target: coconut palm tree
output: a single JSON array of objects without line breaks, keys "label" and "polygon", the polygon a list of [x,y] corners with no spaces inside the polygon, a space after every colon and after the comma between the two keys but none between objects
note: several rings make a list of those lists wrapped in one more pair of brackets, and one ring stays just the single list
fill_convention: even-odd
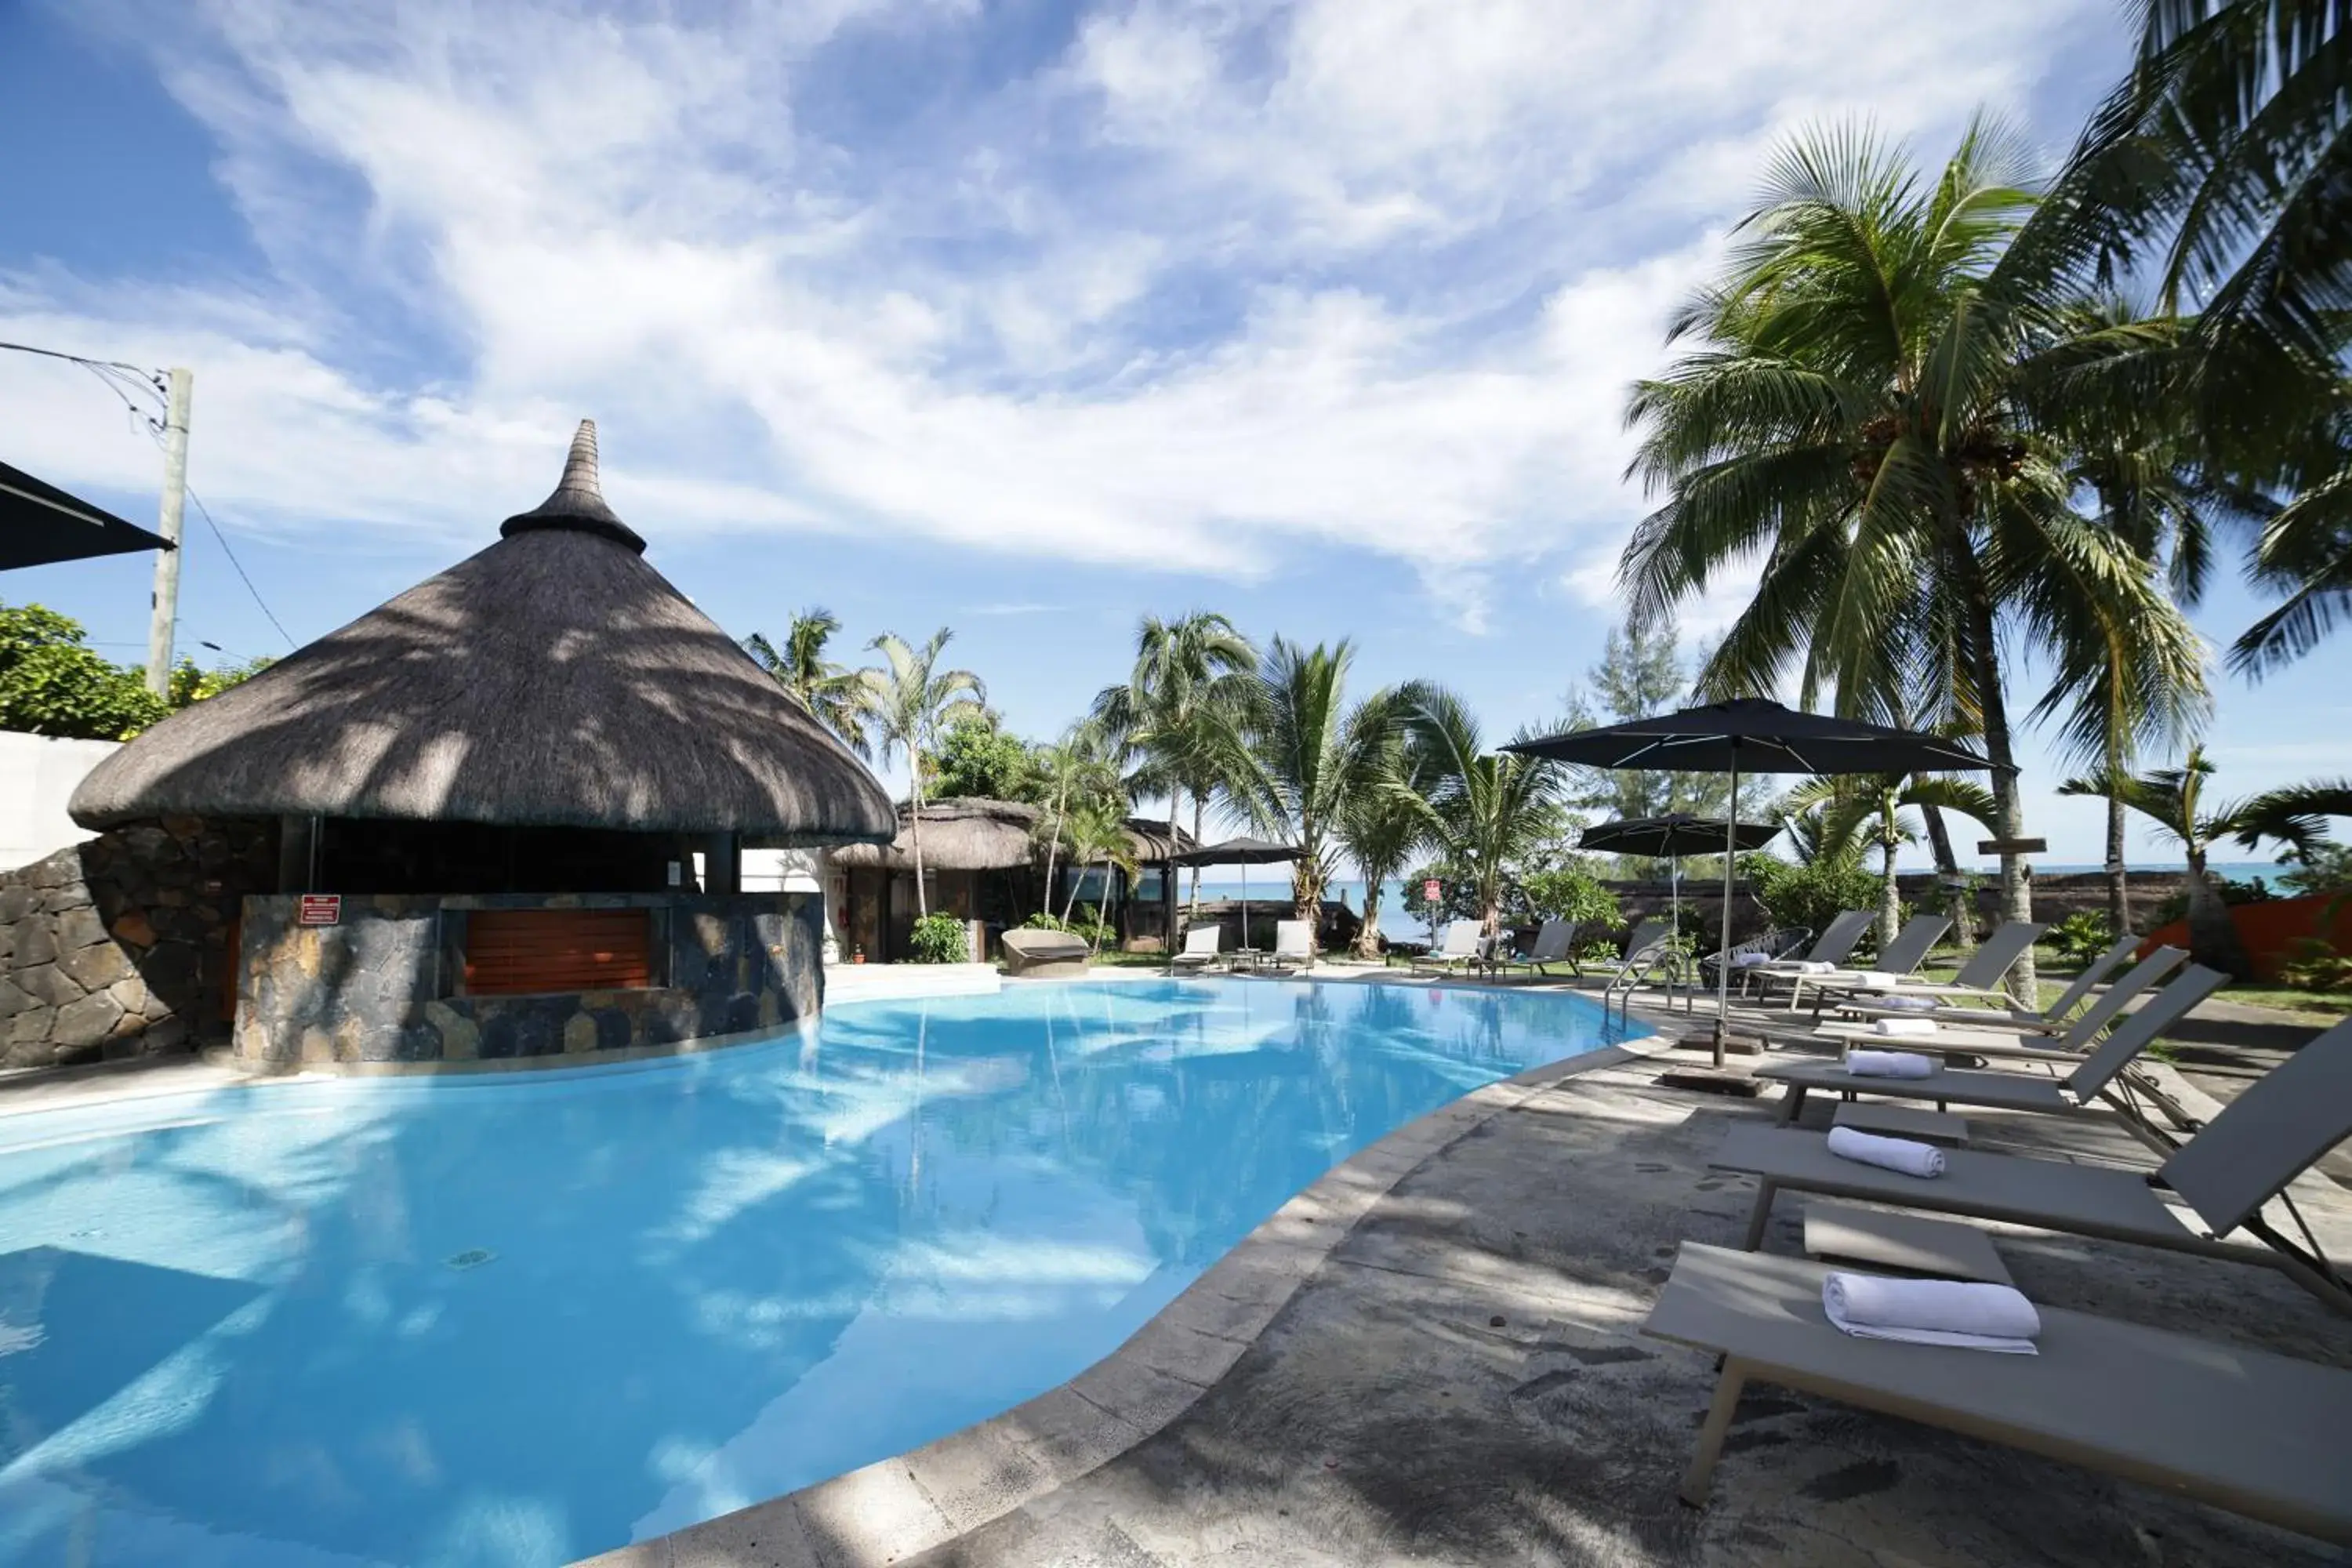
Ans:
[{"label": "coconut palm tree", "polygon": [[1905,814],[1906,808],[1957,813],[1989,829],[1997,811],[1990,791],[1976,782],[1940,773],[1861,775],[1809,779],[1791,788],[1783,798],[1783,808],[1809,823],[1807,858],[1874,848],[1880,853],[1881,900],[1876,937],[1882,949],[1894,939],[1901,924],[1901,904],[1896,870],[1896,854],[1903,844],[1916,842],[1919,835]]},{"label": "coconut palm tree", "polygon": [[[1619,569],[1636,620],[1664,616],[1740,562],[1760,557],[1761,582],[1703,670],[1701,688],[1715,696],[1778,691],[1792,674],[1807,707],[1829,695],[1849,715],[1894,722],[1918,692],[1933,693],[1937,727],[1981,736],[1993,773],[1996,836],[2013,842],[2024,834],[2003,654],[2009,640],[2060,643],[2095,616],[2176,615],[2121,540],[2071,510],[2069,477],[2032,417],[2033,399],[2056,400],[2063,369],[2090,382],[2056,326],[2062,300],[2045,292],[2039,253],[2015,257],[2010,242],[2034,203],[2022,144],[1995,122],[1979,120],[1932,183],[1864,128],[1806,132],[1775,155],[1765,200],[1744,221],[1727,275],[1683,307],[1670,337],[1695,344],[1661,378],[1636,384],[1628,409],[1641,439],[1632,471],[1667,499],[1638,526]],[[2004,919],[2031,919],[2032,889],[2019,855],[2001,855],[2000,907]],[[2033,986],[2031,953],[2011,975],[2021,997]]]},{"label": "coconut palm tree", "polygon": [[2232,838],[2249,850],[2266,838],[2283,841],[2301,852],[2325,837],[2325,817],[2352,815],[2352,779],[2322,781],[2279,789],[2237,802],[2211,803],[2205,796],[2205,784],[2216,771],[2200,746],[2190,748],[2181,766],[2124,778],[2099,773],[2067,780],[2059,794],[2116,797],[2150,819],[2164,837],[2180,845],[2188,868],[2188,927],[2191,952],[2196,961],[2243,979],[2252,970],[2222,892],[2207,868],[2210,849],[2220,839]]},{"label": "coconut palm tree", "polygon": [[1245,748],[1233,758],[1232,799],[1256,830],[1286,839],[1300,850],[1293,869],[1296,919],[1319,922],[1323,890],[1331,871],[1348,801],[1367,786],[1395,722],[1393,704],[1385,692],[1349,709],[1344,689],[1354,650],[1349,640],[1307,648],[1277,636],[1263,656],[1246,701],[1250,721]]},{"label": "coconut palm tree", "polygon": [[1038,748],[1034,759],[1039,771],[1044,801],[1035,833],[1046,848],[1045,880],[1046,906],[1050,910],[1058,856],[1068,835],[1068,825],[1073,812],[1091,810],[1124,816],[1125,798],[1115,750],[1097,724],[1088,719],[1071,725],[1056,742]]},{"label": "coconut palm tree", "polygon": [[[1435,781],[1430,776],[1428,751],[1413,744],[1402,723],[1383,728],[1367,764],[1367,782],[1344,800],[1336,832],[1340,844],[1358,868],[1365,883],[1365,906],[1354,949],[1358,957],[1372,960],[1381,957],[1380,905],[1384,885],[1401,873],[1430,838],[1424,798]],[[1397,705],[1400,713],[1407,705],[1401,694]]]},{"label": "coconut palm tree", "polygon": [[1396,790],[1402,798],[1419,803],[1432,840],[1448,861],[1462,868],[1475,890],[1485,932],[1491,937],[1499,928],[1503,889],[1508,870],[1559,837],[1562,824],[1559,770],[1543,759],[1485,749],[1476,721],[1460,698],[1437,687],[1414,688],[1404,706],[1403,721],[1415,746],[1425,755],[1429,784],[1425,796],[1407,786]]},{"label": "coconut palm tree", "polygon": [[[1098,805],[1087,805],[1070,813],[1065,826],[1073,868],[1080,870],[1098,865],[1105,869],[1096,918],[1097,942],[1107,915],[1112,869],[1119,869],[1134,875],[1136,864],[1123,816]],[[1067,924],[1083,877],[1074,877],[1066,898],[1063,918]]]},{"label": "coconut palm tree", "polygon": [[[1170,841],[1179,842],[1179,816],[1186,797],[1192,802],[1192,841],[1200,842],[1207,805],[1230,784],[1253,690],[1258,652],[1225,616],[1197,610],[1170,622],[1148,615],[1139,624],[1135,660],[1128,681],[1097,693],[1091,714],[1096,722],[1141,762],[1129,784],[1139,794],[1163,794],[1169,802]],[[1191,885],[1192,915],[1197,917],[1201,868],[1194,867]]]},{"label": "coconut palm tree", "polygon": [[838,617],[821,606],[807,607],[794,615],[780,648],[758,632],[744,639],[743,647],[801,705],[862,758],[872,760],[871,741],[866,731],[861,696],[863,682],[859,672],[824,658],[825,646],[841,626]]},{"label": "coconut palm tree", "polygon": [[879,635],[868,647],[883,656],[884,666],[860,670],[859,710],[863,721],[870,725],[885,764],[903,752],[909,768],[910,835],[919,918],[929,915],[921,837],[924,765],[943,729],[961,719],[977,717],[985,711],[986,689],[978,677],[966,669],[939,669],[939,658],[953,634],[944,626],[919,648],[893,632]]}]

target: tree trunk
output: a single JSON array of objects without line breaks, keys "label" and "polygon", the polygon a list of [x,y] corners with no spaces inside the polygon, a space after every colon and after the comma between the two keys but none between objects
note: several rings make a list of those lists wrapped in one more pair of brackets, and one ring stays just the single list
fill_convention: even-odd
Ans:
[{"label": "tree trunk", "polygon": [[1053,888],[1060,837],[1063,832],[1068,784],[1066,776],[1057,784],[1055,804],[1049,824],[1048,857],[1045,868],[1044,894],[1041,907],[1045,913],[1052,913]]},{"label": "tree trunk", "polygon": [[1357,957],[1367,960],[1378,960],[1381,954],[1379,923],[1380,883],[1367,871],[1364,911],[1354,950]]},{"label": "tree trunk", "polygon": [[1090,951],[1098,951],[1101,932],[1107,926],[1108,898],[1110,887],[1110,878],[1116,868],[1106,863],[1103,869],[1102,889],[1098,900],[1097,915],[1097,931],[1090,943]]},{"label": "tree trunk", "polygon": [[2133,933],[2127,869],[2125,865],[2126,829],[2126,807],[2118,796],[2108,796],[2105,850],[2105,873],[2108,883],[2108,905],[2111,928],[2117,937]]},{"label": "tree trunk", "polygon": [[2225,900],[2207,872],[2205,850],[2194,846],[2188,852],[2188,927],[2191,960],[2242,980],[2251,974],[2251,964]]},{"label": "tree trunk", "polygon": [[[1187,919],[1188,925],[1198,919],[1200,889],[1202,868],[1197,864],[1190,868],[1190,909]],[[1196,790],[1193,795],[1193,812],[1192,838],[1195,848],[1200,847],[1204,826],[1204,795]]]},{"label": "tree trunk", "polygon": [[914,877],[919,921],[928,917],[927,895],[921,845],[920,825],[923,799],[919,780],[921,760],[919,752],[910,749],[910,796],[912,804],[910,825],[911,846],[914,861]]},{"label": "tree trunk", "polygon": [[[2022,838],[2024,826],[2011,735],[2007,717],[1993,608],[1977,563],[1964,542],[1959,546],[1969,579],[1967,584],[1972,664],[1977,680],[1986,757],[1994,765],[1989,785],[1994,800],[1996,837],[2011,842]],[[1997,906],[2003,921],[2032,922],[2032,904],[2030,868],[2014,850],[2000,854]],[[2040,1006],[2034,947],[2029,943],[2007,976],[2007,991],[2021,1007]]]},{"label": "tree trunk", "polygon": [[1954,942],[1966,952],[1977,944],[1971,895],[1962,882],[1948,825],[1939,807],[1925,805],[1921,808],[1939,884],[1947,896]]},{"label": "tree trunk", "polygon": [[1890,826],[1882,823],[1882,888],[1878,922],[1878,952],[1883,954],[1893,943],[1901,923],[1900,894],[1896,873],[1897,845]]}]

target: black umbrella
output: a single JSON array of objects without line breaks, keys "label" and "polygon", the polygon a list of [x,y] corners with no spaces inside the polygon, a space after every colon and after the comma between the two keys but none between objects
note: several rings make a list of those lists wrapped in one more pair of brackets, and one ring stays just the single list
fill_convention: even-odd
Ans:
[{"label": "black umbrella", "polygon": [[[1202,847],[1169,858],[1171,867],[1233,864],[1242,866],[1242,947],[1248,947],[1249,918],[1246,870],[1250,865],[1297,861],[1302,852],[1296,847],[1244,837]],[[1168,945],[1172,952],[1172,936]]]},{"label": "black umbrella", "polygon": [[[1574,731],[1511,745],[1507,750],[1572,764],[1607,769],[1729,773],[1734,802],[1742,772],[1835,775],[1990,769],[1993,764],[1969,748],[1939,736],[1792,710],[1765,699],[1738,699],[1601,728]],[[1715,1058],[1721,1066],[1727,1035],[1733,825],[1725,824],[1724,962],[1719,967]]]},{"label": "black umbrella", "polygon": [[5,464],[0,462],[0,571],[110,554],[173,548],[172,542]]},{"label": "black umbrella", "polygon": [[1759,848],[1780,832],[1780,823],[1735,823],[1677,813],[1660,817],[1615,820],[1583,829],[1578,843],[1580,849],[1670,859],[1672,909],[1675,930],[1679,931],[1679,858],[1685,855],[1707,853],[1727,844],[1738,852]]}]

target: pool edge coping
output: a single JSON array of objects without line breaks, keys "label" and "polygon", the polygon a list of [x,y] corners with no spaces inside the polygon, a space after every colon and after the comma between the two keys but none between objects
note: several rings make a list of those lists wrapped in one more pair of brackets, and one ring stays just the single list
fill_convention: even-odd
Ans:
[{"label": "pool edge coping", "polygon": [[902,1453],[669,1532],[577,1561],[571,1568],[670,1568],[675,1562],[739,1561],[730,1552],[754,1549],[758,1561],[781,1565],[881,1565],[944,1545],[1116,1460],[1178,1420],[1251,1349],[1304,1285],[1402,1179],[1488,1122],[1581,1073],[1669,1053],[1680,1041],[1670,1014],[1638,1005],[1635,1019],[1653,1034],[1546,1063],[1480,1087],[1391,1131],[1328,1170],[1260,1224],[1111,1352],[1069,1379],[1005,1411]]}]

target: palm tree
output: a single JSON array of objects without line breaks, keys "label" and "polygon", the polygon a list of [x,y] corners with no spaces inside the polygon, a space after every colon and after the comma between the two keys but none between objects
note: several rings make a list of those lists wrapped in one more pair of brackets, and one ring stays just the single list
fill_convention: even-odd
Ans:
[{"label": "palm tree", "polygon": [[1286,837],[1300,852],[1293,872],[1296,919],[1317,922],[1348,802],[1367,785],[1394,723],[1393,703],[1382,693],[1351,710],[1346,704],[1345,685],[1354,649],[1348,640],[1307,649],[1277,636],[1262,658],[1246,705],[1251,717],[1246,751],[1234,758],[1234,801],[1258,830]]},{"label": "palm tree", "polygon": [[1428,777],[1426,749],[1412,745],[1401,723],[1381,737],[1367,763],[1367,783],[1351,793],[1343,803],[1336,836],[1365,881],[1365,906],[1354,949],[1358,957],[1372,960],[1381,957],[1380,904],[1384,884],[1400,874],[1430,837],[1423,798],[1435,781]]},{"label": "palm tree", "polygon": [[[2059,302],[2043,289],[2044,258],[2010,244],[2033,201],[2021,145],[1995,122],[1973,123],[1937,179],[1926,185],[1866,129],[1801,133],[1774,158],[1767,197],[1746,220],[1728,275],[1681,310],[1670,338],[1699,341],[1661,378],[1636,385],[1627,416],[1642,435],[1632,470],[1668,499],[1638,526],[1620,567],[1635,618],[1647,622],[1703,591],[1734,563],[1761,554],[1760,584],[1705,668],[1700,686],[1716,697],[1777,690],[1792,673],[1807,707],[1832,690],[1840,712],[1893,722],[1918,692],[1933,694],[1937,727],[1980,736],[1991,761],[1996,836],[2014,842],[2024,827],[2004,678],[2004,638],[2063,645],[2092,617],[2177,615],[2121,540],[2069,509],[2070,480],[2029,411],[2060,395],[2062,369],[2091,381],[2055,328]],[[2002,854],[2000,906],[2005,919],[2030,920],[2032,893],[2020,856]],[[2032,953],[2011,974],[2019,996],[2032,995]]]},{"label": "palm tree", "polygon": [[1054,744],[1040,747],[1034,757],[1041,776],[1044,805],[1035,832],[1047,847],[1045,878],[1046,907],[1050,910],[1058,854],[1066,837],[1072,813],[1093,810],[1124,816],[1125,802],[1115,752],[1097,725],[1089,720],[1074,723]]},{"label": "palm tree", "polygon": [[[1171,843],[1179,841],[1178,816],[1188,795],[1192,805],[1192,842],[1199,844],[1208,803],[1230,784],[1259,654],[1224,615],[1197,610],[1171,622],[1147,616],[1139,624],[1135,662],[1127,683],[1107,688],[1094,700],[1093,719],[1143,763],[1129,783],[1138,792],[1166,795]],[[1201,870],[1193,867],[1191,885],[1192,914],[1197,916]]]},{"label": "palm tree", "polygon": [[[1108,900],[1113,868],[1133,875],[1136,864],[1123,816],[1099,805],[1088,805],[1070,813],[1066,825],[1072,866],[1079,869],[1098,865],[1105,868],[1096,920],[1097,942],[1101,927],[1107,919]],[[1062,916],[1066,925],[1083,877],[1074,877]]]},{"label": "palm tree", "polygon": [[2230,837],[2250,850],[2263,838],[2281,840],[2302,851],[2325,837],[2323,817],[2352,815],[2352,780],[2323,781],[2276,790],[2237,802],[2209,804],[2203,789],[2215,770],[2200,747],[2191,747],[2180,767],[2123,778],[2101,773],[2068,780],[2059,790],[2063,795],[2107,795],[2150,818],[2164,837],[2181,845],[2188,868],[2188,928],[2191,953],[2196,961],[2243,979],[2252,970],[2224,897],[2206,867],[2212,844]]},{"label": "palm tree", "polygon": [[1876,936],[1881,949],[1893,941],[1901,924],[1901,904],[1896,868],[1897,852],[1903,844],[1916,841],[1918,835],[1904,814],[1905,808],[1953,812],[1989,827],[1997,811],[1990,790],[1974,782],[1940,773],[1861,775],[1810,779],[1791,788],[1784,797],[1784,807],[1810,824],[1808,859],[1874,847],[1879,851],[1882,889]]},{"label": "palm tree", "polygon": [[824,647],[840,627],[840,619],[823,607],[812,606],[798,612],[792,619],[781,649],[758,632],[744,639],[743,647],[801,705],[862,758],[872,760],[871,742],[866,732],[861,701],[862,674],[824,658]]},{"label": "palm tree", "polygon": [[909,768],[910,832],[919,919],[929,915],[921,837],[924,768],[940,732],[952,722],[984,712],[986,694],[979,677],[964,669],[939,670],[938,659],[953,633],[944,626],[919,648],[894,633],[883,633],[868,646],[884,656],[884,667],[860,670],[859,711],[878,741],[884,764],[903,752]]},{"label": "palm tree", "polygon": [[1476,721],[1460,699],[1440,688],[1415,688],[1405,704],[1404,722],[1417,748],[1425,754],[1431,784],[1425,798],[1406,785],[1391,786],[1403,798],[1420,804],[1430,836],[1445,859],[1462,868],[1475,890],[1485,933],[1491,936],[1499,929],[1503,887],[1509,869],[1557,837],[1562,822],[1558,770],[1543,759],[1485,750]]}]

